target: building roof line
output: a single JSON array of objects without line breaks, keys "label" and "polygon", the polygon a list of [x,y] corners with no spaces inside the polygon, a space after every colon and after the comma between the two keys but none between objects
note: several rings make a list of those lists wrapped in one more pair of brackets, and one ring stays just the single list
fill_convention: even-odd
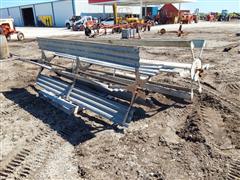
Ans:
[{"label": "building roof line", "polygon": [[37,3],[25,4],[16,6],[12,6],[1,8],[0,9],[1,10],[5,9],[16,8],[26,6],[36,5],[45,4],[51,3],[54,2],[65,1],[67,0],[52,0],[54,1],[50,1],[46,2],[48,1],[45,2]]}]

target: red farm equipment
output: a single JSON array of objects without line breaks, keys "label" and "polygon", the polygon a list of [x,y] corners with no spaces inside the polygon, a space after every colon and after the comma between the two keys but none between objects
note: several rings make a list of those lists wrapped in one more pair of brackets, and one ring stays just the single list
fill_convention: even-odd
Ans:
[{"label": "red farm equipment", "polygon": [[194,13],[192,13],[188,10],[181,10],[180,13],[180,20],[183,24],[187,24],[194,23],[192,22],[198,23],[199,19],[199,9],[196,9]]},{"label": "red farm equipment", "polygon": [[17,39],[20,41],[24,40],[24,34],[21,32],[16,30],[14,24],[14,20],[11,18],[7,19],[0,19],[0,31],[2,31],[1,33],[5,35],[8,41],[11,40],[11,36],[14,34],[18,35],[17,36]]}]

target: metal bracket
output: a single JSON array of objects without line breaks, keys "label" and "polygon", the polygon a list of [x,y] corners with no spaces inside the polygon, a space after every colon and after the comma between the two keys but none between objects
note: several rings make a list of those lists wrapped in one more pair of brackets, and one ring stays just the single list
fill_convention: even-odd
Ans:
[{"label": "metal bracket", "polygon": [[139,68],[136,68],[135,73],[136,78],[135,83],[134,83],[131,85],[127,86],[127,88],[126,89],[130,91],[132,94],[132,98],[127,112],[124,118],[124,119],[123,123],[125,124],[128,118],[130,112],[137,97],[141,97],[141,98],[145,99],[146,97],[145,93],[141,92],[140,93],[140,88],[144,86],[148,81],[150,78],[149,76],[147,79],[143,80],[141,79],[139,71]]},{"label": "metal bracket", "polygon": [[72,72],[74,75],[73,81],[67,92],[65,97],[67,101],[69,98],[69,96],[73,89],[75,85],[77,79],[76,75],[78,72],[80,65],[80,61],[78,57],[76,60],[76,66],[77,67],[73,68],[73,72]]}]

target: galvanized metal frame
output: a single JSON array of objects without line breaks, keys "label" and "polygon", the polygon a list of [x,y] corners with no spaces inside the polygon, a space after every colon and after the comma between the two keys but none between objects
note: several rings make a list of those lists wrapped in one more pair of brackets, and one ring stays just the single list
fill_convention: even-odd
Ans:
[{"label": "galvanized metal frame", "polygon": [[[132,98],[129,106],[123,120],[122,125],[125,125],[131,111],[134,103],[136,99],[141,93],[137,92],[140,90],[140,85],[143,85],[141,78],[140,80],[139,65],[139,60],[140,60],[138,48],[132,48],[130,49],[122,46],[118,46],[114,47],[111,44],[110,46],[105,44],[106,45],[95,44],[95,47],[91,42],[90,44],[84,43],[85,44],[84,45],[88,44],[88,47],[84,46],[85,47],[79,46],[84,44],[79,44],[77,47],[80,47],[81,51],[82,52],[86,51],[83,56],[78,57],[78,52],[75,51],[69,54],[76,56],[72,59],[74,59],[76,63],[76,67],[72,73],[73,77],[73,81],[67,92],[62,98],[67,99],[65,100],[70,100],[69,98],[70,94],[74,88],[77,77],[76,75],[80,72],[80,74],[84,74],[84,76],[88,75],[87,74],[86,72],[84,73],[85,69],[80,64],[84,58],[92,58],[95,53],[94,58],[97,54],[99,59],[104,63],[104,62],[109,60],[110,64],[121,64],[126,67],[130,67],[131,71],[135,69],[136,82],[128,86],[126,89],[132,93]],[[69,48],[63,48],[55,44],[50,44],[54,42],[48,40],[48,42],[46,45],[43,40],[39,40],[39,44],[40,48],[44,51],[45,50],[51,51],[59,53],[65,53],[69,51]],[[119,53],[119,49],[124,51],[126,53]],[[47,59],[44,53],[43,54],[43,59]],[[73,47],[71,43],[69,44],[72,48]],[[99,58],[99,56],[104,56],[102,57]],[[90,52],[87,51],[90,49]],[[124,62],[120,62],[123,61],[124,59]],[[53,68],[50,69],[53,70]],[[134,54],[133,56],[131,55]]]},{"label": "galvanized metal frame", "polygon": [[[199,58],[201,57],[203,49],[205,45],[205,41],[200,40],[190,41],[183,41],[179,42],[171,41],[140,40],[136,41],[119,41],[97,40],[95,43],[87,40],[81,41],[70,41],[59,39],[54,39],[38,38],[39,46],[42,51],[42,61],[37,62],[29,61],[34,64],[39,65],[41,69],[38,75],[38,79],[43,78],[42,73],[43,69],[47,69],[70,79],[73,81],[59,95],[45,94],[48,92],[42,91],[41,92],[44,96],[52,99],[52,101],[65,104],[68,109],[72,109],[76,106],[70,102],[73,100],[73,95],[80,99],[83,97],[77,95],[76,92],[81,92],[75,88],[76,81],[79,80],[98,85],[102,84],[101,82],[110,84],[110,86],[105,88],[117,87],[125,89],[125,91],[131,92],[132,96],[128,108],[121,111],[126,113],[121,121],[114,121],[117,122],[121,125],[126,125],[129,119],[129,115],[132,114],[132,109],[134,105],[135,101],[138,97],[144,99],[146,98],[145,89],[152,91],[183,98],[188,99],[189,95],[186,89],[182,88],[151,83],[149,79],[153,76],[157,75],[160,71],[164,70],[162,66],[155,66],[151,64],[140,64],[139,45],[143,46],[174,47],[190,47],[192,54],[193,62],[196,58],[194,52],[194,48],[201,48]],[[67,71],[63,66],[61,70],[57,64],[56,66],[50,62],[57,56],[68,58],[73,60],[72,68],[72,72]],[[101,74],[100,71],[93,72],[90,68],[92,64],[113,69],[112,75],[108,75],[107,73]],[[118,69],[129,72],[133,74],[133,78],[115,76]],[[38,83],[47,88],[51,88],[47,86],[52,79],[46,79]],[[45,53],[45,51],[51,51],[55,53],[52,57],[48,58]],[[84,104],[82,108],[88,107],[90,105]],[[103,111],[102,114],[106,117],[111,117],[113,116],[105,115]],[[191,93],[193,96],[193,89],[191,86]],[[56,87],[59,82],[56,84],[51,86]],[[102,113],[96,109],[93,111]],[[77,101],[80,106],[81,108],[81,102]],[[82,64],[87,62],[87,65]],[[126,43],[130,43],[127,46]],[[41,83],[47,83],[45,85]]]}]

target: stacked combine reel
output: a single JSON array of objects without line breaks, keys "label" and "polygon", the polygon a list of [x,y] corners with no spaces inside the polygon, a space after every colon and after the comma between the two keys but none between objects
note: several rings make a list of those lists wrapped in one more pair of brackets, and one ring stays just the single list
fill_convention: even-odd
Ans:
[{"label": "stacked combine reel", "polygon": [[[17,59],[40,66],[41,68],[36,81],[40,96],[65,112],[69,114],[79,114],[79,111],[88,110],[109,120],[118,125],[125,126],[132,120],[135,109],[135,104],[137,99],[146,100],[151,92],[158,93],[191,101],[193,98],[193,86],[189,88],[179,87],[172,85],[159,83],[152,80],[154,76],[159,76],[163,72],[183,74],[193,82],[195,81],[199,82],[199,91],[201,92],[200,80],[201,74],[208,67],[202,64],[201,57],[205,42],[204,40],[182,41],[137,40],[128,41],[124,40],[70,41],[71,40],[38,38],[39,47],[42,51],[42,58],[38,60],[22,58]],[[140,51],[141,47],[173,47],[184,48],[192,52],[191,63],[174,63],[140,58]],[[52,62],[63,58],[72,62],[72,67],[68,68]],[[52,52],[52,57],[46,56],[46,52]],[[200,50],[198,55],[194,52],[195,48]]]}]

